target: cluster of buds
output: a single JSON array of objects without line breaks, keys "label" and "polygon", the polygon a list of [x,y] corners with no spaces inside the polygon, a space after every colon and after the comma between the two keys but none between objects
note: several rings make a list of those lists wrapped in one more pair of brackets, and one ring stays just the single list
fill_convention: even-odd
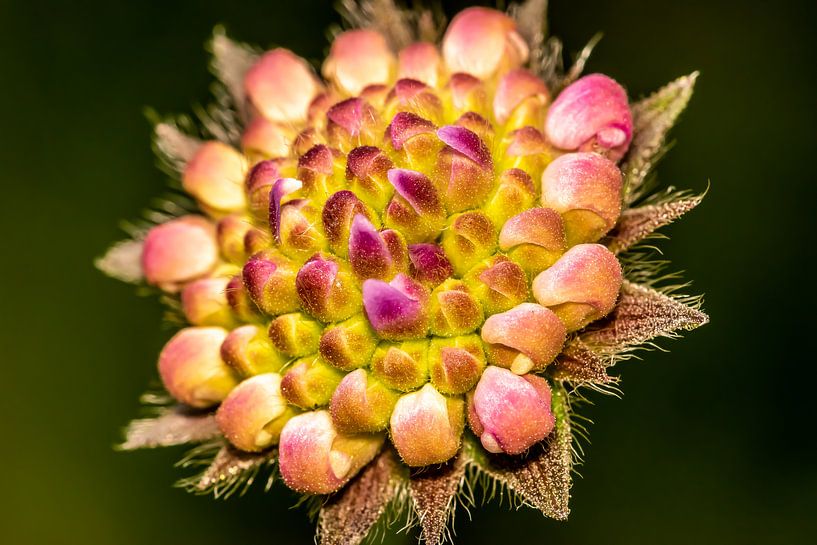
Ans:
[{"label": "cluster of buds", "polygon": [[338,490],[374,457],[387,439],[408,466],[440,464],[456,456],[468,427],[488,452],[517,455],[546,438],[555,427],[547,368],[561,352],[568,335],[611,312],[623,281],[617,257],[597,242],[616,224],[621,211],[622,177],[617,165],[632,138],[632,119],[625,90],[603,74],[583,77],[557,93],[523,67],[530,53],[509,16],[486,8],[469,8],[453,19],[440,45],[419,42],[394,52],[380,33],[364,28],[337,35],[319,78],[304,60],[283,48],[267,52],[245,73],[244,91],[250,116],[238,150],[217,141],[203,143],[184,169],[182,186],[199,203],[203,216],[185,216],[153,228],[143,243],[142,264],[146,281],[168,292],[179,292],[190,327],[179,332],[163,349],[158,366],[167,390],[182,403],[199,408],[217,407],[217,423],[227,440],[242,451],[260,451],[277,445],[283,482],[298,492],[324,494]]}]

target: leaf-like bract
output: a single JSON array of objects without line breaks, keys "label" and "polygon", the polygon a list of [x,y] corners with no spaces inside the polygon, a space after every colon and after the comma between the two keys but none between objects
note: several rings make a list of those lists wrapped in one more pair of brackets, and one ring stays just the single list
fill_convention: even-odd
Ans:
[{"label": "leaf-like bract", "polygon": [[[185,467],[202,463],[197,457],[209,451],[215,446],[218,450],[204,471],[199,474],[179,481],[177,485],[197,494],[213,494],[215,498],[228,498],[236,493],[242,494],[250,487],[261,470],[266,467],[272,466],[277,458],[277,449],[256,453],[244,452],[222,442],[218,442],[211,445],[204,445],[194,450],[178,464]],[[272,482],[272,475],[267,482],[268,489]]]},{"label": "leaf-like bract", "polygon": [[133,450],[143,448],[154,448],[206,441],[218,437],[220,433],[213,413],[194,410],[184,406],[180,405],[163,409],[157,416],[151,418],[137,419],[130,422],[125,430],[125,441],[118,447],[123,450]]},{"label": "leaf-like bract", "polygon": [[246,73],[259,57],[258,52],[249,46],[234,41],[227,37],[222,27],[216,27],[210,46],[213,55],[211,65],[212,70],[227,90],[231,98],[233,105],[243,121],[247,119],[247,107],[244,89],[244,78]]},{"label": "leaf-like bract", "polygon": [[465,463],[462,453],[454,459],[439,467],[428,467],[412,471],[410,479],[410,490],[415,512],[418,517],[422,531],[421,538],[426,545],[438,545],[443,542],[443,538],[447,527],[447,523],[455,507],[455,498],[465,477]]},{"label": "leaf-like bract", "polygon": [[202,144],[200,139],[190,136],[181,131],[175,124],[167,122],[157,123],[154,129],[154,146],[159,157],[169,168],[178,173],[182,172],[187,164]]},{"label": "leaf-like bract", "polygon": [[608,247],[613,253],[619,253],[629,248],[648,237],[659,228],[669,224],[696,207],[703,200],[703,195],[697,195],[689,196],[684,194],[657,204],[648,204],[635,208],[624,210],[614,230],[610,235]]},{"label": "leaf-like bract", "polygon": [[141,263],[141,258],[143,243],[141,240],[127,239],[118,242],[111,246],[102,257],[97,258],[94,263],[97,269],[98,269],[108,276],[126,283],[137,284],[143,280],[143,275]]},{"label": "leaf-like bract", "polygon": [[581,384],[588,383],[602,385],[616,382],[615,378],[608,375],[606,371],[612,362],[610,358],[596,353],[578,337],[567,343],[559,357],[555,360],[550,368],[553,377],[557,380],[566,380],[575,384]]}]

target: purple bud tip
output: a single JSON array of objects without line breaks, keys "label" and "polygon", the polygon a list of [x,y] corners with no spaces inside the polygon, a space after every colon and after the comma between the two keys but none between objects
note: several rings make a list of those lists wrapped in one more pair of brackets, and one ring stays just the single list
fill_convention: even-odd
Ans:
[{"label": "purple bud tip", "polygon": [[388,135],[391,139],[393,147],[397,150],[401,150],[405,142],[411,138],[419,134],[433,132],[435,128],[434,124],[427,120],[413,113],[407,112],[398,112],[394,117],[388,129]]},{"label": "purple bud tip", "polygon": [[437,130],[437,136],[446,144],[458,152],[467,157],[485,169],[492,169],[492,159],[490,151],[477,134],[464,127],[455,125],[448,125]]},{"label": "purple bud tip", "polygon": [[382,236],[367,218],[361,214],[357,214],[352,222],[349,238],[348,254],[353,271],[361,278],[383,278],[387,276],[392,267],[392,258],[387,245]]},{"label": "purple bud tip", "polygon": [[270,195],[269,222],[276,241],[280,242],[281,205],[282,198],[287,195],[301,189],[303,185],[301,181],[293,178],[280,178],[274,184]]},{"label": "purple bud tip", "polygon": [[357,136],[360,132],[364,122],[364,101],[359,98],[351,98],[336,104],[329,109],[327,113],[327,118],[332,122],[344,129],[353,136]]},{"label": "purple bud tip", "polygon": [[331,150],[326,145],[318,144],[311,148],[299,158],[298,165],[298,169],[304,169],[327,175],[331,175],[333,171],[333,155]]},{"label": "purple bud tip", "polygon": [[398,194],[404,198],[412,207],[416,213],[421,215],[426,214],[436,215],[442,212],[442,209],[438,194],[434,186],[427,176],[421,173],[413,170],[395,168],[388,171],[387,176],[389,181],[394,187]]},{"label": "purple bud tip", "polygon": [[320,256],[316,256],[305,263],[298,272],[296,278],[296,287],[299,294],[308,307],[307,301],[314,301],[316,304],[329,298],[339,270],[339,266],[336,262],[324,258]]},{"label": "purple bud tip", "polygon": [[408,248],[410,263],[410,270],[412,277],[421,282],[435,286],[441,283],[453,274],[453,268],[442,248],[435,244],[425,243],[411,244]]},{"label": "purple bud tip", "polygon": [[422,286],[405,275],[400,273],[389,283],[373,279],[366,280],[363,284],[363,302],[367,318],[373,327],[381,337],[394,339],[403,338],[411,338],[425,334],[427,317],[425,310],[428,294]]}]

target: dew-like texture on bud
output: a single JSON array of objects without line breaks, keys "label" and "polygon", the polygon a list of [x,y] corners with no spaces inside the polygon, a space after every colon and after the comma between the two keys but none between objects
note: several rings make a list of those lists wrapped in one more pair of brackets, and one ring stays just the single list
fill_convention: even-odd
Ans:
[{"label": "dew-like texture on bud", "polygon": [[227,335],[221,346],[221,358],[240,375],[244,377],[279,371],[287,361],[286,357],[275,349],[263,328],[255,325],[248,324],[234,329]]},{"label": "dew-like texture on bud", "polygon": [[514,21],[502,12],[482,7],[472,7],[464,10],[453,18],[443,38],[442,50],[445,61],[451,72],[463,72],[479,78],[488,78],[499,70],[514,68],[526,61],[528,57],[528,48],[524,41],[516,31]]},{"label": "dew-like texture on bud", "polygon": [[288,487],[299,492],[311,494],[329,494],[339,489],[361,469],[372,460],[379,450],[384,438],[383,434],[362,434],[348,435],[339,433],[333,424],[329,411],[313,411],[298,415],[290,419],[281,432],[278,455],[278,462],[282,478]]},{"label": "dew-like texture on bud", "polygon": [[620,171],[613,162],[598,154],[589,152],[579,152],[563,155],[547,166],[542,178],[542,201],[545,206],[552,208],[563,215],[568,241],[572,244],[583,242],[593,242],[608,232],[616,223],[621,211],[622,176]]},{"label": "dew-like texture on bud", "polygon": [[545,128],[549,141],[557,147],[566,150],[600,150],[615,161],[621,158],[627,150],[632,138],[633,122],[626,92],[616,81],[601,74],[592,74],[581,78],[564,89],[549,108]]},{"label": "dew-like texture on bud", "polygon": [[246,164],[244,157],[238,151],[227,145],[217,141],[208,141],[203,144],[187,164],[184,170],[182,181],[184,189],[201,203],[204,208],[228,212],[242,209],[245,205],[246,200],[243,186]]},{"label": "dew-like texture on bud", "polygon": [[316,255],[301,267],[297,274],[295,283],[303,308],[311,315],[324,322],[336,322],[346,319],[360,310],[361,302],[360,292],[351,273],[342,269],[338,262],[327,258],[321,255]]},{"label": "dew-like texture on bud", "polygon": [[184,216],[152,228],[145,237],[141,259],[141,264],[146,280],[153,285],[170,286],[200,277],[208,273],[216,265],[218,257],[218,248],[213,224],[204,218],[197,216]]},{"label": "dew-like texture on bud", "polygon": [[494,453],[521,454],[536,443],[544,439],[552,430],[555,424],[555,420],[551,410],[551,395],[550,388],[546,380],[536,375],[518,375],[506,369],[490,365],[484,372],[469,402],[469,424],[487,451]]},{"label": "dew-like texture on bud", "polygon": [[230,277],[214,277],[196,280],[187,284],[181,293],[181,301],[184,314],[190,324],[198,326],[217,326],[229,328],[236,324],[227,299],[226,292]]},{"label": "dew-like texture on bud", "polygon": [[295,122],[306,118],[308,108],[312,100],[319,91],[320,87],[312,70],[304,60],[285,49],[278,48],[267,52],[248,70],[244,80],[244,88],[251,103],[260,114],[274,122]]},{"label": "dew-like texture on bud", "polygon": [[333,394],[330,405],[330,410],[335,427],[343,433],[356,433],[375,432],[384,430],[388,425],[391,414],[399,394],[384,385],[364,369],[357,369],[344,377]]},{"label": "dew-like texture on bud", "polygon": [[159,357],[158,368],[164,386],[173,397],[182,403],[197,408],[206,408],[217,404],[225,398],[237,383],[235,375],[222,359],[220,353],[221,345],[227,335],[227,330],[217,327],[190,327],[181,330],[169,340],[162,350]]},{"label": "dew-like texture on bud", "polygon": [[220,430],[232,445],[241,450],[251,452],[263,450],[277,443],[284,425],[295,413],[282,396],[280,388],[281,376],[275,373],[265,373],[246,379],[233,389],[219,407],[215,418]]},{"label": "dew-like texture on bud", "polygon": [[387,83],[391,77],[394,70],[395,59],[384,37],[376,31],[362,29],[347,31],[337,36],[333,42],[330,53],[323,66],[323,74],[341,90],[352,95],[357,95],[366,87],[370,85]]},{"label": "dew-like texture on bud", "polygon": [[[484,341],[489,344],[489,357],[494,364],[509,367],[517,374],[523,374],[533,369],[540,369],[550,363],[560,352],[566,337],[565,327],[554,312],[540,305],[532,303],[522,303],[508,311],[490,316],[482,326],[481,334]],[[510,353],[502,347],[512,349]]]},{"label": "dew-like texture on bud", "polygon": [[539,303],[552,309],[562,320],[569,331],[577,330],[591,322],[608,314],[614,308],[622,283],[622,271],[621,266],[614,254],[604,246],[597,244],[581,244],[571,248],[551,267],[538,275],[533,282],[533,294]]},{"label": "dew-like texture on bud", "polygon": [[443,463],[453,457],[459,449],[464,425],[464,401],[458,397],[447,397],[438,392],[431,384],[427,384],[416,392],[405,394],[397,401],[391,416],[390,423],[391,439],[403,461],[410,466],[424,466]]},{"label": "dew-like texture on bud", "polygon": [[295,275],[291,265],[286,258],[274,252],[258,253],[250,259],[244,267],[242,273],[243,282],[248,294],[260,310],[270,315],[276,315],[297,310],[298,306],[297,294],[295,290]]}]

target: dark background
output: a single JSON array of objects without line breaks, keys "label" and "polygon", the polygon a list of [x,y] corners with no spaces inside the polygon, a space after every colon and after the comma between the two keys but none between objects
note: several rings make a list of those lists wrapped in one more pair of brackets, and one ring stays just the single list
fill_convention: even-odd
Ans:
[{"label": "dark background", "polygon": [[[549,521],[530,509],[512,513],[497,503],[457,514],[457,543],[640,544],[803,544],[817,541],[817,467],[815,429],[814,285],[815,149],[815,2],[662,2],[639,0],[556,0],[551,7],[552,28],[575,52],[599,29],[606,34],[588,67],[624,82],[635,98],[697,68],[703,73],[695,96],[674,135],[678,143],[660,167],[660,181],[696,190],[712,185],[705,203],[672,228],[664,252],[706,298],[713,323],[641,361],[622,365],[624,399],[601,398],[590,408],[592,444],[573,490],[572,516],[568,523]],[[312,525],[281,486],[266,496],[257,491],[227,502],[189,495],[170,486],[183,472],[172,467],[183,448],[125,454],[112,451],[120,427],[138,411],[137,397],[155,376],[155,356],[170,332],[159,326],[161,307],[155,300],[135,297],[132,288],[106,278],[92,268],[92,259],[123,234],[117,228],[120,218],[133,218],[166,184],[149,149],[150,127],[141,110],[148,105],[163,113],[188,112],[192,103],[208,101],[207,55],[202,47],[216,23],[225,23],[233,37],[264,45],[282,44],[313,60],[326,49],[325,29],[338,18],[327,1],[79,2],[0,1],[0,238],[2,249],[0,421],[0,542],[5,544],[232,545],[311,543]],[[465,3],[444,2],[449,14]],[[413,543],[403,534],[390,543]]]}]

